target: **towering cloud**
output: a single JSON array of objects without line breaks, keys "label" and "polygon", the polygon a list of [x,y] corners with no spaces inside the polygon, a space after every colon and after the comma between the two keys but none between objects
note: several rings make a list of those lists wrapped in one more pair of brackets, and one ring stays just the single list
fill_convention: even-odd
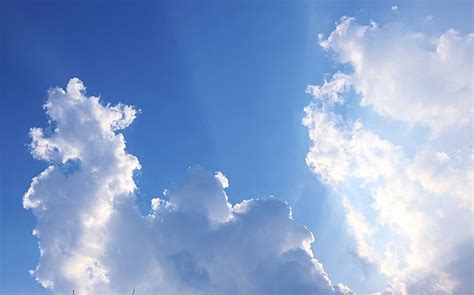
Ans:
[{"label": "towering cloud", "polygon": [[[359,25],[354,18],[343,17],[329,37],[319,36],[319,45],[333,55],[336,64],[349,65],[349,70],[336,73],[321,85],[309,86],[307,91],[314,96],[314,101],[306,107],[303,123],[308,129],[312,145],[305,161],[322,181],[344,196],[344,206],[347,212],[348,231],[353,235],[359,257],[369,263],[375,264],[380,272],[392,280],[384,292],[392,294],[467,294],[474,291],[471,281],[473,242],[472,204],[474,172],[474,156],[472,152],[473,96],[473,60],[474,34],[463,35],[452,29],[435,38],[405,30],[400,24],[390,24],[380,27],[374,21],[369,25]],[[347,106],[355,98],[368,115],[356,117]],[[399,124],[389,132],[374,132],[374,120],[378,124]],[[415,126],[421,131],[412,131]],[[422,142],[414,147],[413,142]]]},{"label": "towering cloud", "polygon": [[136,115],[136,109],[121,104],[114,106],[101,104],[98,97],[86,96],[84,84],[79,79],[71,79],[66,89],[56,88],[50,90],[45,107],[51,124],[47,129],[31,128],[31,152],[34,157],[49,163],[49,167],[34,178],[23,200],[24,207],[31,210],[37,218],[37,225],[33,232],[38,237],[40,249],[40,263],[31,273],[45,287],[57,294],[69,294],[73,288],[79,294],[129,294],[132,289],[136,289],[136,294],[351,294],[350,290],[342,284],[333,285],[315,257],[310,247],[315,238],[306,227],[296,223],[287,204],[272,198],[247,200],[235,205],[229,204],[225,190],[229,180],[219,171],[214,176],[199,168],[191,168],[181,186],[152,201],[149,215],[143,216],[135,204],[136,185],[133,178],[134,172],[141,168],[136,157],[127,153],[124,136],[119,132],[132,123]]}]

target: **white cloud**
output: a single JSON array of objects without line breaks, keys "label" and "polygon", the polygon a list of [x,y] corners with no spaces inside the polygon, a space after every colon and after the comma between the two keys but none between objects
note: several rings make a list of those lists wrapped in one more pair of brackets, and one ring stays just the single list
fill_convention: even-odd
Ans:
[{"label": "white cloud", "polygon": [[351,292],[344,284],[333,285],[309,247],[314,240],[312,233],[292,219],[290,209],[287,204],[272,198],[247,200],[235,205],[229,204],[225,190],[229,180],[220,172],[212,175],[199,168],[191,168],[183,184],[174,190],[166,190],[163,199],[156,198],[151,201],[151,213],[143,217],[135,204],[133,175],[140,167],[137,158],[127,153],[124,136],[119,131],[132,123],[136,115],[134,107],[102,105],[97,97],[86,96],[84,84],[79,79],[71,79],[66,90],[55,88],[50,91],[45,107],[51,123],[49,129],[31,129],[31,150],[34,157],[48,162],[50,166],[33,180],[23,200],[24,207],[31,210],[37,218],[37,224],[34,233],[38,238],[40,247],[40,261],[32,275],[45,287],[57,294],[69,294],[73,288],[79,294],[129,294],[133,288],[139,294],[346,294]]},{"label": "white cloud", "polygon": [[[474,34],[462,36],[455,30],[450,30],[436,38],[404,30],[400,25],[391,24],[380,27],[376,25],[359,25],[354,18],[344,17],[327,39],[320,35],[320,46],[334,55],[336,63],[350,65],[353,71],[338,72],[321,86],[311,86],[315,101],[305,108],[304,124],[313,143],[306,159],[307,164],[320,179],[348,198],[343,202],[347,212],[348,231],[354,236],[359,256],[368,262],[376,264],[380,272],[392,279],[386,293],[405,294],[434,293],[447,294],[468,290],[472,293],[472,285],[465,275],[460,275],[451,266],[472,257],[473,226],[472,221],[473,162],[472,143],[473,104],[472,69]],[[417,125],[426,127],[430,136],[418,146],[413,156],[406,153],[403,144],[394,144],[388,140],[392,134],[377,134],[363,124],[363,117],[354,122],[335,103],[344,104],[350,97],[348,89],[354,89],[362,107],[369,108],[381,116],[379,121],[395,119],[407,124],[407,128]],[[470,244],[469,250],[458,251],[463,244]]]},{"label": "white cloud", "polygon": [[374,231],[370,224],[366,220],[365,216],[358,212],[353,209],[348,199],[344,197],[343,201],[343,205],[347,212],[346,217],[347,224],[348,224],[353,235],[357,242],[357,252],[359,256],[369,262],[373,262],[374,254],[374,250],[372,245],[370,245],[370,241],[374,233]]},{"label": "white cloud", "polygon": [[[393,24],[380,28],[374,25],[366,26],[357,24],[354,18],[344,17],[327,39],[320,37],[320,44],[323,48],[334,53],[337,62],[351,64],[353,71],[347,80],[351,80],[351,84],[361,97],[361,105],[370,107],[381,115],[415,124],[427,125],[435,135],[454,127],[460,128],[468,125],[472,117],[472,53],[474,49],[474,33],[463,36],[455,30],[451,29],[437,38],[431,38],[419,33],[405,32],[400,25]],[[329,84],[341,80],[336,77]]]},{"label": "white cloud", "polygon": [[224,189],[229,187],[229,182],[227,178],[221,171],[217,171],[214,176],[218,179]]},{"label": "white cloud", "polygon": [[323,85],[319,86],[315,85],[309,85],[307,89],[307,93],[310,94],[324,102],[335,103],[343,103],[343,98],[342,94],[346,91],[349,86],[351,82],[350,80],[350,76],[340,72],[335,73],[330,81],[325,80]]}]

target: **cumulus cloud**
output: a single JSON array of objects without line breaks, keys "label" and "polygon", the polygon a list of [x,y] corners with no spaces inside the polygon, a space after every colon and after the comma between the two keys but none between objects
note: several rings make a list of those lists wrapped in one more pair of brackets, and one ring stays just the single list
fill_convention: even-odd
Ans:
[{"label": "cumulus cloud", "polygon": [[[400,25],[392,24],[379,28],[374,22],[370,25],[359,25],[352,17],[344,17],[327,39],[320,35],[320,45],[335,55],[337,62],[352,65],[353,71],[350,76],[350,84],[360,96],[362,106],[368,106],[383,116],[429,127],[433,133],[438,133],[450,128],[467,126],[472,117],[472,68],[474,44],[474,32],[464,36],[452,28],[437,38],[431,38],[421,33],[405,32]],[[341,73],[336,73],[333,80],[328,82],[330,84],[340,80]]]},{"label": "cumulus cloud", "polygon": [[222,172],[211,174],[198,167],[191,168],[182,184],[175,189],[165,191],[162,197],[152,199],[150,213],[143,217],[135,204],[136,185],[132,175],[141,168],[138,159],[127,153],[124,136],[119,132],[134,121],[137,111],[133,107],[122,105],[103,105],[97,97],[86,95],[83,83],[75,78],[69,81],[66,89],[56,88],[49,91],[45,107],[51,125],[45,129],[31,128],[31,152],[34,157],[48,162],[50,166],[34,178],[23,200],[24,207],[32,211],[38,221],[32,233],[38,238],[40,250],[40,263],[31,273],[41,285],[57,294],[69,294],[73,288],[79,294],[129,294],[131,289],[136,289],[136,294],[351,294],[349,288],[341,284],[332,284],[322,266],[315,257],[310,247],[314,240],[312,233],[304,226],[294,222],[288,204],[272,198],[246,200],[235,205],[229,204],[225,189],[230,184]]},{"label": "cumulus cloud", "polygon": [[[473,109],[472,69],[474,34],[463,35],[452,29],[435,38],[405,30],[400,24],[390,24],[380,27],[376,24],[360,25],[352,17],[343,17],[329,37],[319,36],[319,45],[334,56],[335,63],[349,65],[351,70],[337,72],[321,85],[309,86],[309,92],[316,98],[305,109],[303,124],[307,127],[312,144],[306,159],[307,164],[318,176],[320,180],[333,188],[335,192],[345,196],[343,205],[347,213],[348,231],[353,235],[359,257],[378,266],[379,271],[392,280],[385,292],[389,294],[449,294],[473,290],[469,279],[451,267],[461,261],[472,265],[472,245],[473,235],[472,216],[473,166],[472,139]],[[426,140],[416,148],[415,152],[407,152],[403,143],[394,144],[388,139],[394,134],[378,134],[364,124],[364,117],[353,119],[340,106],[352,99],[359,100],[360,107],[369,109],[379,115],[380,125],[394,119],[408,128],[418,125],[427,130]],[[461,245],[471,245],[463,250],[459,251]]]}]

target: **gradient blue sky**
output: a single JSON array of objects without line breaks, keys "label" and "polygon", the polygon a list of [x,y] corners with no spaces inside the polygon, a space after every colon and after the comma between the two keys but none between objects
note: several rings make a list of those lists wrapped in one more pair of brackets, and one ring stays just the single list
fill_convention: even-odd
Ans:
[{"label": "gradient blue sky", "polygon": [[[305,93],[307,85],[321,82],[325,74],[334,71],[331,57],[317,46],[317,33],[330,33],[341,16],[350,14],[365,24],[372,18],[378,22],[402,21],[413,28],[435,33],[455,27],[464,34],[472,30],[472,6],[466,3],[444,4],[436,2],[370,1],[333,2],[309,1],[282,2],[256,1],[145,2],[41,1],[1,1],[0,6],[0,70],[1,124],[0,283],[0,294],[47,294],[27,272],[36,265],[39,256],[36,238],[30,235],[35,222],[32,213],[22,208],[21,199],[32,178],[45,168],[46,164],[31,158],[27,146],[30,141],[28,131],[30,127],[48,125],[42,107],[49,86],[64,86],[71,77],[78,77],[87,84],[89,94],[100,95],[106,102],[121,102],[135,106],[142,110],[134,124],[125,131],[128,151],[139,158],[143,168],[136,178],[139,187],[138,200],[142,209],[147,212],[150,199],[181,180],[189,166],[198,164],[211,171],[222,170],[231,182],[228,191],[232,203],[246,198],[272,195],[291,204],[296,220],[307,225],[317,238],[313,248],[331,278],[337,282],[341,281],[362,293],[384,283],[383,279],[363,280],[364,274],[371,271],[357,262],[350,250],[352,246],[343,224],[343,209],[310,171],[304,161],[310,143],[306,128],[301,125],[303,110],[311,98]],[[421,20],[428,14],[436,17],[436,24],[428,25]],[[396,14],[389,9],[396,4],[401,10]]]}]

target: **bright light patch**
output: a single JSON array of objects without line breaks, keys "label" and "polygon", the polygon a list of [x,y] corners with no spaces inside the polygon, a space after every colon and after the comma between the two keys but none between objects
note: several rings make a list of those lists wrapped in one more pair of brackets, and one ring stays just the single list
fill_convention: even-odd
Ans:
[{"label": "bright light patch", "polygon": [[[350,65],[351,69],[345,72],[339,71],[321,85],[310,86],[308,92],[314,96],[314,101],[306,107],[303,124],[307,127],[312,144],[306,158],[307,164],[323,182],[347,197],[344,201],[348,231],[355,239],[357,255],[368,263],[376,265],[379,271],[392,281],[385,291],[391,294],[418,294],[422,293],[467,294],[473,289],[469,272],[461,274],[454,269],[469,269],[472,255],[473,227],[467,225],[472,223],[472,189],[474,165],[472,147],[473,139],[471,129],[473,122],[472,93],[474,34],[462,35],[453,28],[434,38],[421,33],[404,31],[398,24],[376,25],[359,25],[353,17],[343,17],[326,39],[321,33],[318,39],[321,47],[333,55],[337,63]],[[347,94],[353,90],[361,108],[368,108],[380,116],[379,125],[394,119],[407,125],[407,130],[413,126],[424,126],[429,134],[423,143],[417,146],[413,156],[406,153],[403,144],[395,144],[388,140],[392,134],[376,134],[364,121],[364,117],[352,120],[339,107],[354,97]],[[398,11],[398,6],[393,6],[392,11]],[[364,206],[352,206],[365,202]],[[361,195],[369,197],[360,200]]]}]

